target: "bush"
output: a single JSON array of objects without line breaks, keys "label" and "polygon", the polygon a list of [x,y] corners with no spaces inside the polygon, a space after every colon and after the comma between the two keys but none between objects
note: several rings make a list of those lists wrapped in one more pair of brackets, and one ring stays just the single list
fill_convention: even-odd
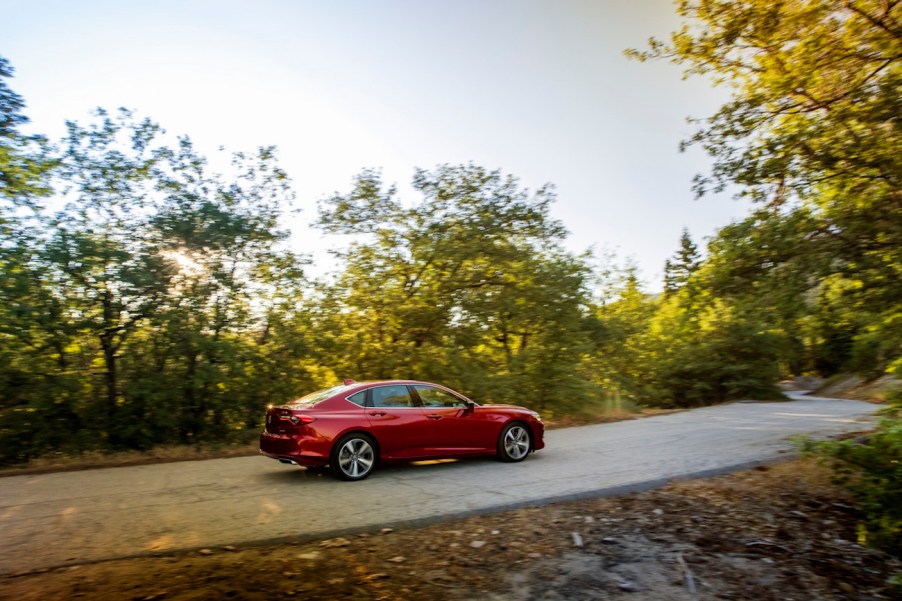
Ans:
[{"label": "bush", "polygon": [[863,440],[806,442],[805,450],[825,458],[832,462],[836,481],[850,491],[856,499],[863,513],[863,521],[859,526],[859,543],[882,549],[897,556],[902,556],[902,390],[894,389],[887,394],[888,406],[882,410],[877,430]]}]

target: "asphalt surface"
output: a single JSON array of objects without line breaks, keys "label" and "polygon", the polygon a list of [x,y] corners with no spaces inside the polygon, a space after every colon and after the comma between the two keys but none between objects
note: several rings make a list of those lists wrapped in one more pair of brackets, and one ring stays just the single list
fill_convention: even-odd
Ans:
[{"label": "asphalt surface", "polygon": [[384,467],[364,481],[348,483],[259,456],[0,478],[0,574],[22,573],[59,566],[175,550],[315,538],[437,521],[465,515],[567,499],[584,498],[653,487],[672,479],[704,476],[771,461],[794,449],[790,437],[804,433],[817,437],[869,428],[876,405],[855,401],[809,398],[779,403],[735,403],[645,419],[547,431],[545,448],[518,464],[481,460]]}]

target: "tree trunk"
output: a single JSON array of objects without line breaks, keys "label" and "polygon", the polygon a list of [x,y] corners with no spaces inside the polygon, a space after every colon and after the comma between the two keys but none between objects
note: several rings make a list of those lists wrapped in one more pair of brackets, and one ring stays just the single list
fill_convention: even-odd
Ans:
[{"label": "tree trunk", "polygon": [[108,324],[100,335],[100,341],[103,353],[105,370],[104,376],[105,390],[105,400],[110,438],[114,439],[115,415],[117,411],[117,390],[118,384],[115,339],[117,328],[110,326],[114,319],[111,292],[105,291],[102,303],[104,324]]}]

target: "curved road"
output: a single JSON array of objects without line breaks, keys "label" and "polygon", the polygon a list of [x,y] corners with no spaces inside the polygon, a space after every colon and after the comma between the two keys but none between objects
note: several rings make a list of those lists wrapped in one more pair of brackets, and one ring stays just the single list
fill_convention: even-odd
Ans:
[{"label": "curved road", "polygon": [[381,469],[362,482],[346,483],[261,457],[248,457],[0,478],[0,574],[19,573],[57,566],[172,550],[320,537],[445,519],[463,515],[572,498],[597,496],[653,486],[670,479],[705,475],[772,460],[793,447],[788,437],[804,433],[819,437],[870,427],[875,405],[854,401],[801,397],[785,403],[735,403],[645,419],[548,431],[545,449],[516,465],[484,460],[394,466]]}]

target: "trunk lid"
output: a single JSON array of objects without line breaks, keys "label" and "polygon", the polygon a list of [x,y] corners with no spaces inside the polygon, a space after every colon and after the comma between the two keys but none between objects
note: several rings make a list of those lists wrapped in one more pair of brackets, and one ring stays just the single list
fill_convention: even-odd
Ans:
[{"label": "trunk lid", "polygon": [[294,432],[297,428],[314,421],[313,417],[308,415],[294,407],[276,406],[267,409],[265,424],[265,428],[267,432],[277,434],[284,434]]}]

